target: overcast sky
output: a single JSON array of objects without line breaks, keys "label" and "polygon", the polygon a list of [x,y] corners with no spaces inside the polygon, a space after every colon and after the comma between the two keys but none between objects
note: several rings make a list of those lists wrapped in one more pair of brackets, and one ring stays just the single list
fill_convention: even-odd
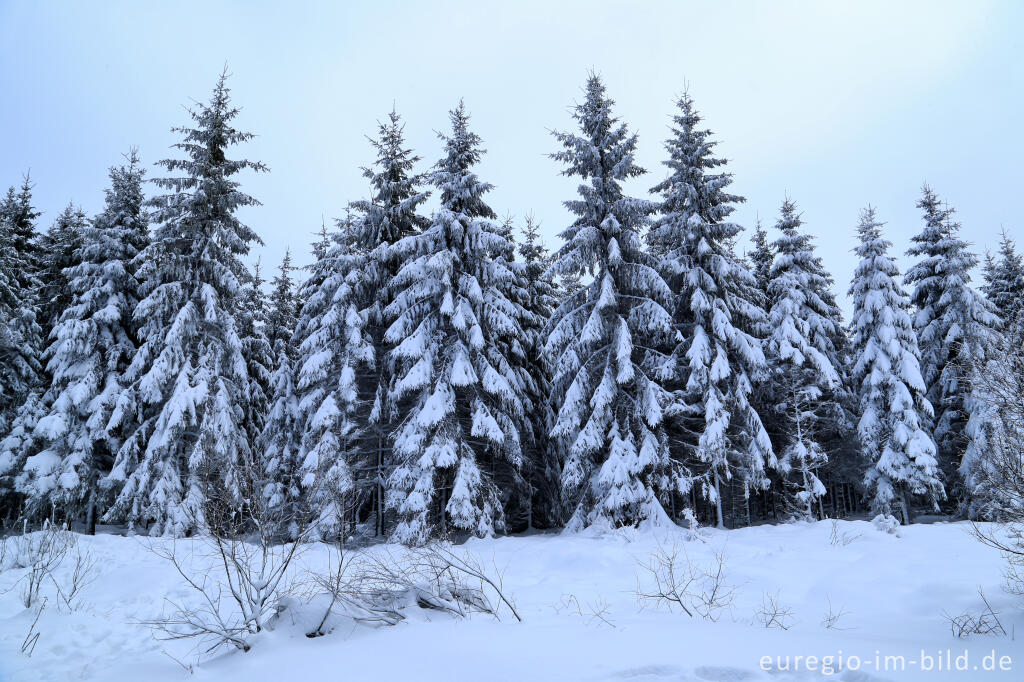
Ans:
[{"label": "overcast sky", "polygon": [[489,202],[501,214],[534,212],[551,247],[570,218],[560,202],[574,197],[576,181],[559,176],[560,166],[546,156],[557,148],[548,131],[572,126],[569,113],[590,68],[602,74],[621,118],[640,134],[639,162],[650,172],[629,187],[641,194],[664,177],[663,146],[675,96],[687,85],[735,175],[734,190],[749,199],[735,215],[749,227],[757,215],[770,226],[786,193],[796,200],[844,299],[853,267],[854,228],[860,207],[873,203],[901,255],[922,223],[914,203],[925,180],[958,210],[965,237],[981,251],[996,244],[1000,227],[1024,239],[1024,134],[1020,131],[1024,106],[1024,2],[953,2],[430,2],[63,2],[0,0],[0,185],[16,184],[30,168],[44,228],[70,200],[92,213],[101,207],[107,169],[134,145],[147,163],[165,157],[176,138],[169,128],[189,123],[183,105],[206,98],[226,62],[241,127],[260,136],[235,154],[265,162],[272,172],[243,178],[244,188],[264,203],[243,213],[267,244],[253,253],[276,265],[289,245],[300,263],[308,263],[312,233],[369,190],[359,170],[374,159],[366,137],[394,105],[405,119],[407,138],[427,167],[438,158],[449,109],[463,97],[488,151],[478,170],[481,178],[496,185]]}]

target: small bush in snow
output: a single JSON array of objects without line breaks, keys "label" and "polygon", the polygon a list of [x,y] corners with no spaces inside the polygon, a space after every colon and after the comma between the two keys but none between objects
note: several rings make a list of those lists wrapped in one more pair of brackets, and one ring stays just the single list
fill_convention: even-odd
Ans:
[{"label": "small bush in snow", "polygon": [[883,531],[889,534],[898,535],[898,530],[900,526],[900,522],[894,516],[887,514],[880,514],[873,518],[871,522],[876,529],[880,531]]},{"label": "small bush in snow", "polygon": [[643,586],[638,575],[637,596],[641,603],[652,603],[656,606],[667,606],[670,610],[678,608],[691,617],[696,615],[706,620],[717,621],[724,610],[731,608],[736,589],[725,581],[726,558],[723,551],[714,551],[711,562],[704,566],[697,565],[690,558],[684,546],[674,543],[668,546],[661,545],[640,565],[641,571],[649,577],[648,586]]},{"label": "small bush in snow", "polygon": [[984,605],[984,609],[977,613],[965,611],[957,615],[943,614],[950,625],[951,631],[956,638],[962,639],[974,635],[994,635],[1005,636],[1007,633],[1001,622],[980,587],[978,591]]},{"label": "small bush in snow", "polygon": [[762,601],[762,605],[755,612],[755,619],[766,628],[775,628],[784,630],[788,630],[792,625],[794,620],[793,611],[791,607],[780,602],[778,593],[773,594],[764,593]]}]

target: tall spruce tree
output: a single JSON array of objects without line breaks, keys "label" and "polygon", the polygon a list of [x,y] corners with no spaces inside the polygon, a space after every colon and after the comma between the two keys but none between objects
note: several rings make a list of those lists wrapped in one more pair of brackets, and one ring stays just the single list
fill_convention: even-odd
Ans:
[{"label": "tall spruce tree", "polygon": [[41,255],[35,232],[35,220],[41,214],[32,206],[31,179],[26,175],[19,191],[11,187],[0,205],[0,514],[5,517],[16,513],[21,502],[15,494],[15,478],[22,466],[25,449],[40,413],[40,393],[43,371],[41,355],[43,348],[42,332],[39,322],[39,303]]},{"label": "tall spruce tree", "polygon": [[925,185],[917,205],[922,211],[925,224],[922,232],[912,238],[914,243],[907,253],[919,259],[906,273],[905,284],[911,288],[911,302],[916,312],[915,323],[922,358],[921,369],[927,391],[926,395],[935,412],[933,437],[938,447],[939,464],[946,483],[947,492],[954,500],[964,497],[958,470],[969,442],[967,424],[970,414],[971,375],[991,356],[996,339],[994,332],[999,322],[992,305],[971,287],[970,271],[979,261],[959,235],[959,224],[953,220],[954,209],[943,204],[931,188]]},{"label": "tall spruce tree", "polygon": [[523,464],[518,426],[524,417],[519,379],[498,341],[509,336],[522,337],[514,303],[504,294],[516,275],[492,255],[512,249],[493,222],[495,214],[483,198],[492,186],[480,180],[473,171],[483,154],[480,138],[469,130],[467,111],[462,103],[450,113],[452,132],[444,138],[445,154],[430,177],[440,194],[440,205],[425,231],[402,239],[393,247],[403,264],[393,281],[395,297],[384,313],[394,320],[385,335],[397,373],[393,396],[403,408],[393,444],[398,464],[388,479],[388,495],[399,520],[392,537],[402,542],[416,544],[453,531],[485,536],[504,529],[504,512],[495,478],[513,479]]},{"label": "tall spruce tree", "polygon": [[371,182],[371,198],[350,204],[357,217],[352,226],[352,237],[367,251],[361,267],[366,282],[360,313],[366,320],[366,335],[374,350],[373,363],[361,366],[357,378],[360,400],[371,407],[359,447],[369,459],[367,484],[376,535],[385,534],[386,481],[395,464],[392,449],[392,438],[397,421],[397,407],[392,400],[395,390],[395,370],[390,353],[393,346],[384,340],[387,328],[393,321],[386,312],[395,295],[394,279],[402,264],[402,258],[394,247],[403,238],[422,232],[430,223],[418,212],[430,193],[421,189],[425,179],[414,170],[420,159],[405,145],[404,126],[399,115],[393,109],[385,122],[379,124],[378,137],[370,141],[376,152],[375,165],[363,169],[364,176]]},{"label": "tall spruce tree", "polygon": [[674,295],[674,321],[681,338],[673,353],[678,369],[679,399],[687,416],[687,431],[696,437],[687,444],[701,470],[699,477],[703,494],[716,508],[716,524],[723,528],[722,485],[737,473],[747,489],[763,489],[768,483],[764,465],[776,463],[768,434],[750,401],[755,377],[767,369],[760,340],[748,332],[765,326],[765,314],[755,290],[758,282],[732,250],[732,241],[743,229],[728,219],[743,198],[726,192],[733,179],[724,169],[726,161],[713,155],[715,144],[709,130],[700,127],[702,120],[687,92],[679,98],[671,136],[667,141],[669,177],[651,190],[664,197],[649,236],[662,255],[660,268]]},{"label": "tall spruce tree", "polygon": [[751,251],[747,255],[757,287],[764,295],[767,301],[767,290],[771,269],[775,256],[772,245],[769,241],[767,232],[758,217],[753,234]]},{"label": "tall spruce tree", "polygon": [[840,315],[830,291],[831,279],[814,250],[811,237],[799,230],[803,224],[794,202],[787,198],[782,205],[776,228],[781,234],[773,243],[776,254],[770,273],[768,292],[771,305],[768,315],[770,334],[766,341],[766,354],[771,371],[771,398],[779,415],[783,418],[782,450],[778,468],[786,477],[786,484],[793,491],[791,512],[808,519],[816,516],[815,506],[826,490],[816,471],[828,462],[828,455],[821,443],[821,433],[827,426],[829,408],[843,388],[837,368],[840,364],[834,342],[841,326]]},{"label": "tall spruce tree", "polygon": [[262,163],[227,158],[228,149],[253,137],[232,125],[240,110],[231,104],[226,72],[220,77],[208,104],[199,103],[189,111],[195,126],[175,129],[184,139],[175,145],[185,156],[159,163],[176,176],[153,181],[168,193],[149,200],[156,226],[152,243],[137,256],[142,298],[133,315],[139,326],[140,347],[125,374],[128,388],[119,407],[123,414],[142,413],[141,425],[120,448],[109,481],[120,486],[119,494],[107,517],[137,524],[152,522],[152,534],[183,535],[211,510],[206,503],[208,499],[225,499],[238,503],[251,492],[245,472],[252,470],[250,448],[243,426],[249,380],[239,332],[239,311],[245,298],[245,286],[251,276],[241,259],[260,238],[235,215],[240,207],[258,205],[257,200],[241,191],[236,175],[245,170],[266,171]]},{"label": "tall spruce tree", "polygon": [[873,512],[887,515],[897,510],[905,524],[911,520],[911,501],[916,498],[937,509],[937,501],[945,497],[938,471],[935,445],[927,430],[932,414],[932,408],[925,395],[926,388],[921,373],[917,338],[909,312],[909,301],[900,284],[898,268],[888,251],[892,244],[882,236],[883,223],[878,221],[875,209],[869,206],[862,212],[857,230],[860,242],[856,250],[859,260],[849,291],[853,305],[852,333],[853,379],[856,387],[860,416],[857,428],[864,456],[869,464],[864,480]]},{"label": "tall spruce tree", "polygon": [[980,288],[1004,323],[1004,329],[1011,330],[1024,308],[1024,260],[1016,250],[1016,245],[1004,229],[1001,234],[998,257],[987,254],[984,271],[985,284]]},{"label": "tall spruce tree", "polygon": [[77,263],[61,271],[68,302],[51,334],[52,340],[45,354],[51,382],[41,401],[42,412],[32,435],[31,449],[17,483],[26,498],[29,511],[46,515],[54,508],[69,520],[84,520],[88,531],[93,534],[98,515],[103,512],[107,493],[100,486],[125,435],[135,429],[134,416],[115,413],[121,390],[120,378],[137,350],[132,315],[138,300],[135,257],[148,245],[148,219],[143,209],[142,170],[135,149],[125,156],[127,164],[110,169],[104,209],[88,224],[80,224],[79,212],[69,208],[61,218],[75,234],[65,239],[50,239],[53,247],[79,240]]},{"label": "tall spruce tree", "polygon": [[547,272],[552,259],[540,238],[539,224],[531,214],[526,217],[519,253],[522,258],[527,313],[522,322],[524,337],[526,368],[531,378],[529,385],[533,393],[530,399],[531,409],[528,414],[530,436],[524,444],[526,472],[531,488],[530,527],[552,527],[561,523],[561,511],[559,487],[560,461],[557,445],[549,439],[549,433],[554,423],[554,414],[551,408],[551,378],[550,363],[544,351],[544,329],[558,303],[557,287]]},{"label": "tall spruce tree", "polygon": [[672,293],[656,269],[655,259],[645,251],[640,235],[655,207],[652,202],[627,196],[621,184],[645,173],[634,161],[637,139],[612,113],[612,104],[599,77],[593,74],[587,79],[584,101],[576,106],[573,115],[580,127],[579,133],[554,132],[563,149],[551,156],[566,165],[563,175],[580,177],[579,198],[564,203],[579,218],[559,235],[565,240],[548,272],[554,276],[593,275],[593,280],[563,300],[549,322],[545,349],[553,364],[552,396],[557,417],[550,436],[560,441],[567,455],[562,472],[562,492],[572,515],[567,528],[574,530],[587,526],[623,526],[667,520],[662,501],[686,480],[670,463],[664,425],[665,383],[673,374],[672,360],[660,348],[673,337]]},{"label": "tall spruce tree", "polygon": [[263,287],[261,261],[257,259],[249,282],[244,285],[243,304],[238,314],[238,332],[246,365],[248,384],[244,412],[244,426],[249,441],[253,442],[263,432],[271,389],[271,375],[275,367],[276,357],[267,335],[268,303]]},{"label": "tall spruce tree", "polygon": [[70,277],[66,271],[80,263],[82,256],[83,235],[88,226],[88,222],[85,212],[70,202],[39,241],[42,253],[39,277],[42,287],[40,291],[40,323],[44,344],[51,342],[51,333],[60,320],[63,312],[70,305],[73,295],[69,287]]},{"label": "tall spruce tree", "polygon": [[[374,362],[373,345],[366,333],[366,315],[360,310],[366,294],[365,250],[354,234],[354,221],[350,217],[337,221],[338,230],[330,245],[321,243],[314,248],[315,260],[300,294],[303,304],[295,336],[298,351],[297,376],[298,421],[301,437],[296,464],[289,466],[283,455],[293,449],[284,439],[281,448],[285,489],[300,496],[297,506],[300,512],[311,515],[322,538],[336,539],[351,515],[353,502],[361,492],[357,488],[359,442],[363,437],[365,406],[358,393],[358,376]],[[283,380],[280,362],[277,380]],[[283,396],[275,392],[275,402]]]},{"label": "tall spruce tree", "polygon": [[269,301],[269,309],[267,317],[267,330],[266,335],[271,346],[276,348],[278,341],[283,342],[286,346],[290,343],[295,330],[298,304],[292,273],[294,269],[291,259],[290,250],[287,249],[278,269],[278,273],[272,281],[272,289]]}]

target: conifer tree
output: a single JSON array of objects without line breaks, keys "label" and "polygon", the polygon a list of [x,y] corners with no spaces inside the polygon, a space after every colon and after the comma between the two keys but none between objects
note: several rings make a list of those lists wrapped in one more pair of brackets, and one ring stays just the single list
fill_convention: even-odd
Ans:
[{"label": "conifer tree", "polygon": [[637,139],[612,113],[612,104],[599,77],[593,74],[587,79],[584,101],[576,106],[573,115],[580,127],[579,133],[555,132],[555,137],[564,149],[551,156],[566,165],[563,175],[580,177],[579,198],[564,204],[578,219],[559,235],[565,240],[548,272],[554,276],[593,274],[593,280],[562,301],[549,322],[545,349],[553,364],[552,396],[557,417],[551,434],[567,452],[561,482],[566,505],[573,512],[567,528],[574,530],[590,525],[623,526],[668,520],[661,502],[686,479],[670,465],[664,426],[664,406],[668,400],[663,385],[673,374],[671,359],[659,349],[672,337],[671,292],[656,269],[656,263],[643,247],[640,235],[655,207],[652,202],[627,196],[621,184],[645,173],[634,161]]},{"label": "conifer tree", "polygon": [[519,378],[498,341],[509,336],[522,338],[514,304],[504,294],[516,275],[492,256],[512,249],[493,222],[495,214],[483,198],[492,186],[478,179],[473,170],[483,154],[478,136],[469,130],[466,109],[462,103],[450,113],[452,132],[443,138],[446,151],[430,178],[440,194],[440,205],[425,231],[403,238],[393,248],[403,264],[393,281],[395,297],[384,313],[394,320],[384,336],[397,372],[393,398],[404,408],[393,440],[397,464],[388,481],[388,496],[399,520],[392,537],[410,545],[453,531],[485,536],[504,529],[504,515],[496,477],[512,478],[521,469],[522,457],[518,427],[524,416]]},{"label": "conifer tree", "polygon": [[35,221],[39,214],[32,204],[31,179],[26,175],[19,192],[12,186],[0,205],[0,514],[6,516],[15,512],[20,502],[15,493],[15,477],[21,468],[32,431],[40,414],[41,386],[43,371],[41,356],[43,344],[38,311],[40,284],[38,277],[41,261],[35,230]]},{"label": "conifer tree", "polygon": [[783,203],[776,228],[781,234],[773,243],[776,254],[770,273],[768,292],[771,305],[768,315],[770,334],[766,341],[766,354],[771,372],[771,398],[777,411],[785,420],[784,445],[779,462],[780,472],[787,477],[787,483],[794,491],[792,512],[806,518],[816,517],[815,504],[827,492],[816,471],[828,461],[828,455],[821,444],[821,433],[827,424],[826,411],[842,389],[834,340],[841,326],[840,315],[830,291],[831,281],[814,249],[810,236],[799,230],[803,224],[794,202],[787,198]]},{"label": "conifer tree", "polygon": [[900,284],[898,268],[888,251],[892,244],[881,236],[883,224],[877,220],[875,209],[870,206],[862,212],[857,230],[860,242],[855,252],[860,259],[849,290],[854,310],[852,322],[853,381],[856,387],[860,416],[857,429],[860,443],[869,466],[864,479],[873,512],[888,515],[897,509],[904,524],[910,521],[911,500],[916,497],[937,509],[937,501],[944,497],[936,460],[936,447],[927,430],[933,410],[925,395],[925,385],[920,372],[917,338],[909,312],[909,301]]},{"label": "conifer tree", "polygon": [[774,260],[774,253],[772,245],[769,241],[767,232],[758,218],[755,224],[752,241],[752,248],[748,255],[751,266],[751,272],[753,276],[758,290],[762,292],[766,301],[768,284],[772,265]]},{"label": "conifer tree", "polygon": [[[45,354],[51,381],[40,402],[40,417],[26,446],[31,451],[18,478],[18,487],[25,494],[29,511],[46,515],[55,507],[69,520],[82,518],[91,534],[107,497],[99,482],[108,471],[125,433],[134,428],[131,416],[114,416],[121,389],[120,378],[137,349],[132,314],[138,299],[135,258],[148,242],[148,226],[141,185],[144,173],[134,149],[124,157],[128,164],[111,168],[104,209],[89,223],[83,223],[78,211],[70,208],[59,218],[74,235],[60,238],[58,230],[50,230],[51,249],[78,239],[76,262],[61,272],[68,301],[51,335],[52,340]],[[110,429],[111,417],[120,427]]]},{"label": "conifer tree", "polygon": [[370,140],[376,152],[375,165],[363,169],[363,175],[371,182],[371,198],[351,203],[351,208],[357,215],[352,227],[353,237],[366,251],[362,266],[365,289],[359,313],[365,318],[366,334],[374,352],[373,362],[362,367],[357,377],[360,399],[370,407],[359,447],[370,460],[369,496],[374,518],[375,535],[385,533],[385,491],[387,478],[393,468],[392,437],[397,421],[397,407],[392,400],[395,390],[395,370],[390,355],[391,345],[384,341],[385,331],[393,321],[386,312],[395,295],[393,281],[403,262],[394,247],[401,239],[422,232],[430,223],[418,211],[430,193],[421,189],[425,178],[414,170],[421,159],[405,146],[403,122],[393,109],[386,121],[379,124],[378,137]]},{"label": "conifer tree", "polygon": [[[336,539],[341,531],[356,491],[357,445],[363,436],[364,422],[359,416],[365,405],[358,395],[358,377],[374,360],[372,343],[366,334],[366,315],[360,310],[366,292],[365,253],[355,236],[353,220],[347,218],[337,222],[339,230],[333,237],[333,244],[321,242],[314,249],[315,260],[300,293],[303,304],[295,336],[298,354],[297,369],[297,421],[301,438],[297,451],[289,441],[287,428],[279,428],[276,445],[270,448],[271,457],[279,457],[280,499],[300,498],[290,504],[312,516],[321,537]],[[282,361],[274,381],[278,388],[287,388]],[[287,400],[287,393],[275,391],[275,410],[280,400]],[[292,452],[298,453],[293,464],[285,458]],[[293,418],[286,411],[282,416],[286,421]],[[278,421],[276,414],[270,425]]]},{"label": "conifer tree", "polygon": [[935,192],[925,184],[917,205],[922,211],[925,225],[921,233],[912,238],[914,243],[907,253],[919,259],[906,273],[904,282],[910,289],[911,302],[916,312],[915,323],[921,355],[921,371],[927,390],[926,396],[935,410],[933,437],[938,447],[939,465],[946,483],[947,493],[956,498],[962,497],[958,470],[969,442],[967,424],[970,414],[971,375],[991,357],[996,338],[994,331],[999,322],[992,305],[970,286],[970,271],[979,261],[959,235],[959,224],[953,219],[954,209],[943,204]]},{"label": "conifer tree", "polygon": [[270,296],[266,336],[271,346],[275,348],[279,340],[288,346],[294,333],[297,319],[297,301],[294,282],[291,274],[294,269],[291,262],[290,250],[287,249],[278,269],[278,273],[272,281],[272,291]]},{"label": "conifer tree", "polygon": [[88,223],[85,213],[81,208],[69,203],[40,240],[42,269],[38,275],[42,285],[40,292],[40,323],[44,345],[51,341],[51,332],[59,321],[63,312],[70,304],[72,296],[69,286],[69,277],[66,271],[81,262],[81,249],[83,242],[83,234],[87,228]]},{"label": "conifer tree", "polygon": [[1012,330],[1013,324],[1019,317],[1024,305],[1024,259],[1017,253],[1015,244],[1004,229],[1001,234],[999,253],[997,258],[987,254],[984,271],[985,285],[980,287],[1004,323],[1004,329]]},{"label": "conifer tree", "polygon": [[747,331],[765,327],[765,315],[756,292],[757,282],[732,249],[732,241],[743,228],[727,220],[743,198],[726,192],[733,179],[724,169],[726,161],[713,155],[715,144],[709,131],[700,127],[702,119],[686,92],[678,100],[672,135],[667,142],[669,177],[651,190],[664,197],[649,236],[662,255],[660,268],[674,295],[674,321],[682,340],[672,353],[678,368],[679,398],[688,417],[687,431],[696,437],[688,446],[702,471],[699,475],[704,496],[715,505],[717,526],[724,527],[722,484],[738,473],[747,490],[767,487],[766,464],[775,465],[771,443],[760,417],[750,402],[755,377],[766,370],[761,342]]},{"label": "conifer tree", "polygon": [[261,163],[227,158],[229,148],[252,139],[252,134],[236,129],[232,123],[240,111],[231,104],[226,73],[221,76],[208,103],[189,109],[195,127],[176,128],[183,138],[176,146],[185,158],[164,160],[159,164],[176,176],[153,181],[168,193],[149,200],[156,226],[152,242],[136,257],[143,286],[134,318],[139,325],[140,346],[124,377],[128,385],[118,409],[124,414],[142,413],[141,425],[119,450],[109,481],[121,489],[107,517],[137,524],[152,522],[150,533],[179,536],[190,531],[198,520],[208,516],[207,499],[230,499],[236,504],[252,492],[243,472],[252,471],[251,453],[243,425],[249,381],[239,330],[239,311],[251,276],[241,259],[260,238],[236,216],[237,209],[259,203],[240,189],[236,176],[244,170],[265,171]]},{"label": "conifer tree", "polygon": [[254,442],[263,431],[271,389],[271,375],[274,371],[276,359],[270,342],[267,337],[268,302],[263,287],[264,282],[261,271],[261,261],[257,259],[249,282],[245,285],[243,296],[244,303],[238,313],[239,334],[248,377],[248,385],[244,410],[245,431],[250,442]]},{"label": "conifer tree", "polygon": [[544,328],[558,303],[558,288],[546,272],[551,262],[550,255],[540,239],[539,224],[532,215],[527,215],[523,230],[523,239],[519,246],[519,253],[522,257],[525,292],[527,297],[525,308],[528,313],[523,322],[526,368],[530,375],[533,394],[530,400],[531,410],[527,416],[531,438],[524,444],[526,472],[532,492],[530,511],[530,527],[551,527],[560,524],[561,507],[559,500],[560,459],[557,450],[557,444],[549,439],[549,433],[555,421],[549,397],[551,393],[551,381],[550,364],[544,352]]}]

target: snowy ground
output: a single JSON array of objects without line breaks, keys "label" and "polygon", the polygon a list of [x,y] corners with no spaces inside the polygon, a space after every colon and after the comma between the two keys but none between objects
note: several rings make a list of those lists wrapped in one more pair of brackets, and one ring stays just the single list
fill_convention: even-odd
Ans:
[{"label": "snowy ground", "polygon": [[[482,615],[461,621],[423,611],[398,626],[378,629],[348,624],[317,640],[303,636],[318,615],[312,607],[286,612],[273,630],[257,636],[249,653],[224,652],[194,668],[193,679],[262,681],[299,680],[597,680],[749,682],[830,678],[846,680],[1018,680],[1024,677],[1024,645],[1011,634],[1024,628],[1024,611],[1002,590],[1001,559],[970,536],[968,524],[946,523],[910,526],[894,537],[863,521],[838,524],[848,544],[830,542],[832,523],[766,526],[730,531],[704,530],[697,541],[662,531],[597,537],[541,535],[468,542],[463,548],[505,570],[505,583],[525,621],[518,623],[506,613],[501,623]],[[17,588],[0,595],[0,680],[183,680],[189,674],[162,651],[188,662],[190,644],[158,641],[138,622],[161,615],[164,597],[189,598],[172,567],[146,549],[150,539],[102,535],[80,538],[81,546],[100,558],[98,578],[87,588],[83,607],[71,613],[48,606],[39,621],[40,638],[31,659],[19,651],[33,615],[20,604]],[[727,562],[726,581],[736,590],[731,609],[716,623],[637,603],[638,566],[658,545],[680,540],[695,565],[708,564],[715,550],[724,550]],[[943,614],[981,609],[977,587],[982,587],[1010,635],[955,639]],[[790,629],[766,629],[754,616],[767,593],[793,610]],[[763,657],[818,656],[814,671],[763,672]],[[837,669],[840,656],[861,668],[823,675],[823,658],[828,655]],[[326,561],[327,549],[317,545],[301,558],[304,566],[314,567]],[[966,671],[935,671],[948,651],[953,664],[967,652]],[[834,630],[821,625],[829,602],[834,611],[846,611]],[[0,574],[0,593],[10,588],[25,570],[13,569]],[[996,668],[1008,655],[1012,671],[984,671],[994,649]]]}]

